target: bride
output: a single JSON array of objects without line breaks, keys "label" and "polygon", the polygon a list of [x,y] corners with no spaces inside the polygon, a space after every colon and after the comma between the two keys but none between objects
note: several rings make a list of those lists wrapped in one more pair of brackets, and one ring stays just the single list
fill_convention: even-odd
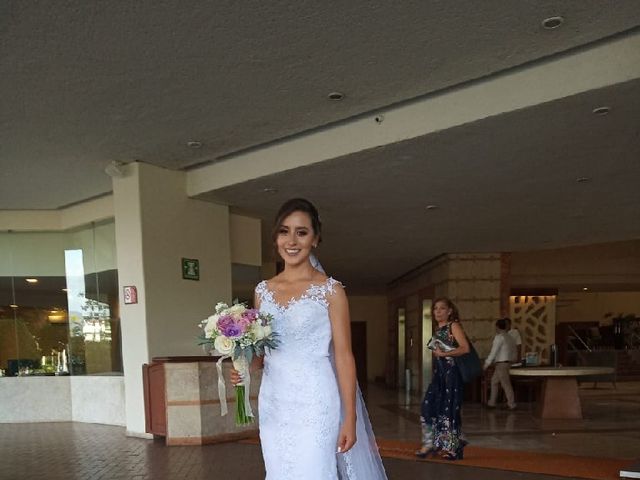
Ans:
[{"label": "bride", "polygon": [[[259,399],[259,418],[260,436],[267,480],[387,480],[367,414],[356,380],[355,362],[351,349],[351,336],[348,301],[341,283],[326,275],[312,253],[321,240],[321,223],[316,208],[306,199],[292,199],[282,205],[276,217],[272,237],[278,253],[284,262],[284,270],[270,280],[259,283],[255,291],[255,305],[261,312],[273,315],[273,327],[279,342],[278,348],[267,352],[265,357],[254,361],[254,368],[264,367]],[[242,377],[232,369],[232,383],[238,383]]]}]

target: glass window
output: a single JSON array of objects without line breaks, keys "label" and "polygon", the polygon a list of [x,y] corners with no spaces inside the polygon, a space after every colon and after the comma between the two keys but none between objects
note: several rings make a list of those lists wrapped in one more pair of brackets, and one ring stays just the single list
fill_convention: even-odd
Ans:
[{"label": "glass window", "polygon": [[114,222],[110,221],[62,232],[0,232],[0,367],[5,375],[43,375],[122,374],[122,368]]}]

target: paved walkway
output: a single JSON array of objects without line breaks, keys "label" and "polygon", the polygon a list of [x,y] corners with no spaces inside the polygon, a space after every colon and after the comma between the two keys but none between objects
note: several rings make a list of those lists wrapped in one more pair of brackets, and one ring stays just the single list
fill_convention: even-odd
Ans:
[{"label": "paved walkway", "polygon": [[[197,447],[165,447],[162,442],[125,437],[125,430],[120,427],[75,423],[42,423],[38,424],[0,424],[0,479],[7,480],[219,480],[264,480],[264,470],[259,447],[251,445],[225,444]],[[385,466],[390,480],[398,479],[479,480],[535,479],[560,480],[561,477],[533,475],[465,467],[457,465],[421,463],[410,461],[385,459]]]},{"label": "paved walkway", "polygon": [[[41,423],[37,424],[0,424],[0,480],[162,480],[166,479],[195,480],[264,480],[264,470],[259,447],[253,445],[227,444],[198,447],[167,447],[161,442],[126,437],[124,428],[80,423]],[[465,432],[472,445],[601,457],[640,458],[640,382],[621,383],[616,390],[609,386],[595,390],[586,386],[580,390],[585,416],[585,420],[543,422],[531,415],[532,405],[521,403],[515,412],[502,410],[488,411],[477,404],[465,405],[463,415]],[[375,432],[379,437],[418,442],[420,397],[407,397],[397,392],[370,385],[366,395]],[[535,479],[553,480],[563,478],[469,467],[453,464],[422,463],[404,460],[383,459],[390,479],[478,480]]]}]

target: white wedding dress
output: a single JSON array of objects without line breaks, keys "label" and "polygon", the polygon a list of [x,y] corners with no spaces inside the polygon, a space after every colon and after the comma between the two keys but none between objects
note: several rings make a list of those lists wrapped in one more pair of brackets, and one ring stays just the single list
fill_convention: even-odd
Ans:
[{"label": "white wedding dress", "polygon": [[333,293],[337,281],[329,277],[323,284],[310,286],[300,298],[291,300],[285,305],[278,304],[264,280],[255,289],[260,303],[260,312],[273,315],[273,328],[279,342],[278,348],[267,352],[264,361],[264,371],[258,400],[260,436],[267,480],[386,480],[385,474],[361,395],[357,391],[357,441],[355,446],[346,454],[336,453],[341,417],[341,404],[331,347],[332,336],[327,297]]}]

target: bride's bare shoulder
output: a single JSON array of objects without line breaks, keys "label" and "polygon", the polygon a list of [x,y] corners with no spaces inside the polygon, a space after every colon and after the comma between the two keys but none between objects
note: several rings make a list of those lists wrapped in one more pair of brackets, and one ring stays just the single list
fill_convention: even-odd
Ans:
[{"label": "bride's bare shoulder", "polygon": [[278,274],[266,280],[265,281],[265,282],[267,286],[272,288],[277,287],[285,283],[286,283],[282,277],[282,274]]}]

